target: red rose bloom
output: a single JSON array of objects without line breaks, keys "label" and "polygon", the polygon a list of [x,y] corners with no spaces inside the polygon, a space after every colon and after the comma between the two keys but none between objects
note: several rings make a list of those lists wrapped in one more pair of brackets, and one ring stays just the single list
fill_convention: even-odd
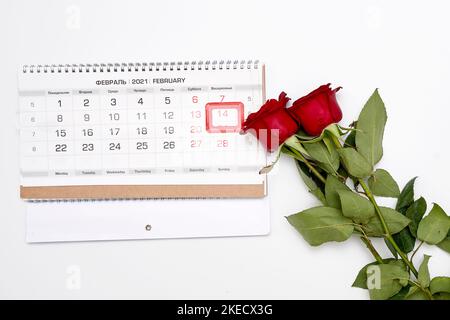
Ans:
[{"label": "red rose bloom", "polygon": [[313,136],[317,136],[321,134],[324,128],[333,123],[339,122],[342,118],[342,112],[336,100],[336,93],[343,87],[339,87],[335,89],[331,89],[329,84],[321,86],[307,95],[297,100],[293,103],[292,107],[287,109],[290,115],[299,122],[304,129],[306,133]]},{"label": "red rose bloom", "polygon": [[291,99],[287,97],[285,92],[281,92],[279,96],[278,100],[274,99],[267,100],[267,102],[262,106],[258,112],[250,114],[245,121],[243,125],[243,133],[249,131],[257,137],[260,142],[264,145],[267,150],[271,152],[276,150],[283,142],[298,131],[299,126],[287,111],[286,104]]}]

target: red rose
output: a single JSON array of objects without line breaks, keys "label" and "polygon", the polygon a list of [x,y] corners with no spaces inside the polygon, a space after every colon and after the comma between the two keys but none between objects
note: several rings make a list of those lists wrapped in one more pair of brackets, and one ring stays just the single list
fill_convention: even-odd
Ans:
[{"label": "red rose", "polygon": [[297,100],[293,103],[292,107],[287,109],[290,115],[297,120],[308,134],[314,136],[320,135],[325,127],[333,123],[339,122],[342,118],[342,112],[336,100],[336,94],[342,87],[337,88],[332,90],[329,84],[321,86],[307,95]]},{"label": "red rose", "polygon": [[287,113],[286,104],[291,99],[287,97],[285,92],[281,92],[279,96],[278,100],[274,99],[267,100],[267,102],[262,106],[258,112],[250,114],[245,121],[243,125],[243,131],[244,133],[248,131],[255,135],[269,152],[275,151],[278,147],[283,142],[298,131],[299,127],[293,118]]}]

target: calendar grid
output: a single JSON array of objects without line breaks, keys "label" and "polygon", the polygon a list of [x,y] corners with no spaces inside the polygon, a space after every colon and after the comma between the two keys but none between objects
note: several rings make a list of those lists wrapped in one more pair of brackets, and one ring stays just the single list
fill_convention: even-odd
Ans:
[{"label": "calendar grid", "polygon": [[[46,98],[46,94],[43,100],[44,102],[45,100],[45,104],[43,104],[42,108],[45,108],[44,111],[41,111],[44,115],[46,123],[50,122],[49,121],[49,118],[47,112],[47,107]],[[45,154],[47,157],[48,153],[48,149],[50,144],[48,132],[49,131],[45,132],[46,139],[45,150],[46,150]],[[46,161],[47,169],[47,176],[50,172],[50,164],[48,160]]]},{"label": "calendar grid", "polygon": [[[102,116],[100,114],[99,119],[99,126],[102,136],[103,136],[104,121]],[[100,157],[99,157],[101,165],[101,168],[103,168],[105,167],[104,162],[104,156],[103,151],[101,154],[100,152]],[[105,146],[105,141],[104,143],[103,138],[100,142],[101,148],[103,150]],[[98,101],[100,109],[101,111],[101,107],[102,99],[99,99]]]},{"label": "calendar grid", "polygon": [[[127,119],[127,123],[130,123],[129,118],[129,114],[130,100],[129,102],[130,97],[128,94],[126,97],[126,103],[127,113],[126,111]],[[128,128],[127,133],[127,138],[128,150],[130,150],[131,143],[130,142],[130,133]],[[130,152],[128,152],[127,155],[127,170],[130,171]]]},{"label": "calendar grid", "polygon": [[[197,70],[195,77],[189,72],[179,76],[173,70],[173,75],[166,74],[156,77],[137,72],[130,78],[124,77],[120,71],[115,72],[112,80],[98,80],[95,74],[84,75],[87,80],[80,81],[81,74],[74,73],[71,83],[83,83],[79,85],[64,84],[65,78],[61,77],[59,81],[50,79],[38,90],[30,86],[19,91],[21,126],[21,170],[24,177],[32,177],[38,174],[45,174],[50,177],[123,175],[158,175],[210,173],[228,174],[233,172],[258,171],[264,162],[265,155],[258,151],[256,140],[250,136],[238,135],[241,123],[234,105],[242,104],[245,117],[261,104],[262,83],[256,68],[241,68],[239,63],[237,68],[228,71],[210,70],[204,74]],[[212,126],[237,127],[230,131],[210,131],[206,126],[207,116],[213,117]],[[208,103],[225,104],[218,109],[210,111],[205,108]],[[38,111],[30,105],[39,105]],[[176,83],[188,79],[189,83]],[[96,81],[88,81],[88,76]],[[229,108],[225,103],[232,103]],[[102,88],[103,83],[109,84]]]},{"label": "calendar grid", "polygon": [[[76,174],[77,169],[76,164],[77,166],[77,162],[76,147],[76,137],[75,133],[73,134],[72,135],[72,140],[71,138],[73,145],[75,157],[74,165],[75,173]],[[71,100],[71,105],[72,115],[74,115],[74,98],[73,91],[71,95],[70,94]],[[75,130],[75,121],[73,121],[73,133]]]}]

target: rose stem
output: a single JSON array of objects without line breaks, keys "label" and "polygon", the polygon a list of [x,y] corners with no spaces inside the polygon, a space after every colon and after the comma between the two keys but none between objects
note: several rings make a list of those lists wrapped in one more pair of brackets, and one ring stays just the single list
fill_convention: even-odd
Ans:
[{"label": "rose stem", "polygon": [[408,266],[416,277],[419,275],[413,264],[409,260],[406,254],[400,249],[395,241],[392,236],[389,230],[385,220],[378,205],[375,200],[374,196],[366,184],[362,179],[357,179],[364,190],[367,196],[374,206],[376,212],[384,230],[386,239],[387,239],[398,253],[407,266]]},{"label": "rose stem", "polygon": [[[316,177],[325,184],[326,183],[326,179],[318,172],[300,152],[293,148],[291,148],[294,153],[298,156],[301,161],[303,161]],[[383,260],[373,245],[370,239],[365,236],[366,237],[361,237],[361,240],[365,243],[369,250],[375,258],[380,264],[384,264]]]},{"label": "rose stem", "polygon": [[326,179],[318,172],[300,152],[293,148],[291,148],[294,153],[298,156],[300,160],[306,164],[306,165],[311,171],[319,180],[325,184],[326,183]]},{"label": "rose stem", "polygon": [[[391,234],[385,220],[377,203],[371,191],[368,187],[363,179],[358,178],[358,182],[362,187],[366,195],[373,205],[384,230],[385,234],[385,238],[389,241],[405,263],[410,269],[417,278],[418,272],[414,266],[409,260],[407,256],[398,246]],[[332,139],[338,149],[343,147],[337,137],[331,134]]]},{"label": "rose stem", "polygon": [[412,254],[410,258],[411,264],[413,261],[413,259],[415,255],[423,244],[424,242],[425,241],[421,241],[420,243],[416,248]]},{"label": "rose stem", "polygon": [[410,284],[415,286],[420,290],[425,293],[429,300],[434,300],[433,295],[432,297],[431,291],[427,288],[423,288],[421,285],[414,281],[410,280],[407,281],[410,283]]},{"label": "rose stem", "polygon": [[360,237],[362,241],[363,242],[364,242],[371,253],[377,261],[378,263],[383,264],[384,264],[384,262],[382,258],[376,250],[373,245],[371,241],[366,237],[362,236]]}]

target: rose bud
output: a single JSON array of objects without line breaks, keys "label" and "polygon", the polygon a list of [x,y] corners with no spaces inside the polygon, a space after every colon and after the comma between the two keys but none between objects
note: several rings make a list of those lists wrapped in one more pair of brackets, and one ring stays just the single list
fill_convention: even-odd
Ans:
[{"label": "rose bud", "polygon": [[306,133],[312,136],[317,136],[321,134],[323,130],[330,124],[339,122],[342,118],[342,112],[336,100],[336,93],[343,87],[338,87],[335,89],[331,89],[329,84],[321,86],[307,95],[295,101],[291,107],[287,109],[290,115],[300,123]]},{"label": "rose bud", "polygon": [[267,100],[267,102],[256,112],[249,115],[243,124],[243,133],[250,132],[258,138],[258,139],[268,151],[272,152],[276,150],[280,144],[293,135],[298,131],[299,127],[293,118],[287,113],[286,104],[291,99],[287,97],[285,92],[281,92],[279,96],[278,100],[274,99]]}]

